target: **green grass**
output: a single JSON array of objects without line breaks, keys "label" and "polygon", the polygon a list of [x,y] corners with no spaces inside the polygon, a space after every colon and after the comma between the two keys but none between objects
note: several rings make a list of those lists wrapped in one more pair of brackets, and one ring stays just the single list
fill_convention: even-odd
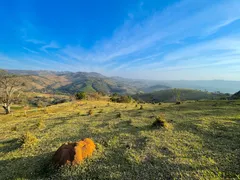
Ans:
[{"label": "green grass", "polygon": [[[160,106],[157,104],[144,104],[142,111],[134,104],[126,104],[110,103],[102,101],[89,101],[87,102],[74,102],[56,105],[51,107],[28,110],[27,115],[24,115],[24,111],[20,109],[9,115],[0,114],[0,179],[114,179],[235,179],[240,179],[240,101],[232,101],[185,102],[179,106],[172,103],[164,103]],[[71,167],[66,166],[57,170],[51,167],[51,158],[53,154],[61,144],[71,141],[77,141],[87,137],[91,138],[95,141],[97,148],[92,157],[79,166]],[[169,129],[159,128],[152,128],[151,126],[155,119],[160,113],[164,113],[166,121],[173,127]],[[23,148],[19,140],[28,131],[39,140],[32,146]],[[92,116],[88,116],[89,109],[93,111]],[[39,128],[39,122],[45,123],[43,127]],[[116,117],[117,113],[121,113],[121,118]]]}]

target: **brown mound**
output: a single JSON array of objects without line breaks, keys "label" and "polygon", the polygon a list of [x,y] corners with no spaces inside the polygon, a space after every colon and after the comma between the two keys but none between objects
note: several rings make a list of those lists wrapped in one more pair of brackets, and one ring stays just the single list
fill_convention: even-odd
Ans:
[{"label": "brown mound", "polygon": [[71,143],[63,144],[55,153],[53,157],[53,163],[58,166],[61,166],[66,164],[70,164],[72,165],[81,163],[85,158],[92,156],[92,154],[95,149],[95,145],[93,141],[91,139],[87,138],[82,141],[77,142],[75,143]]}]

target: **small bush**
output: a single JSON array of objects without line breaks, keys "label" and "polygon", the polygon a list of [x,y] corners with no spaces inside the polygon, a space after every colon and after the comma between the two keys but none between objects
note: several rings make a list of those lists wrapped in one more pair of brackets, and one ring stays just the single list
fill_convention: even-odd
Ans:
[{"label": "small bush", "polygon": [[161,127],[168,128],[168,124],[165,118],[165,115],[163,114],[158,115],[160,116],[155,117],[155,121],[153,122],[152,127]]},{"label": "small bush", "polygon": [[98,111],[100,112],[98,113],[103,113],[103,109],[102,109]]},{"label": "small bush", "polygon": [[93,115],[93,110],[89,110],[88,113],[89,116]]},{"label": "small bush", "polygon": [[117,118],[121,118],[122,116],[121,112],[120,111],[117,115]]},{"label": "small bush", "polygon": [[17,131],[17,126],[15,126],[11,128],[11,131]]},{"label": "small bush", "polygon": [[33,146],[37,144],[39,140],[38,140],[36,136],[29,132],[26,132],[25,134],[20,137],[19,141],[22,145],[22,148],[28,148]]},{"label": "small bush", "polygon": [[162,103],[159,103],[159,105],[162,105]]},{"label": "small bush", "polygon": [[119,95],[115,93],[111,96],[110,100],[113,102],[122,103],[131,103],[132,101],[132,97],[127,95]]},{"label": "small bush", "polygon": [[40,119],[37,125],[38,128],[40,129],[44,129],[46,127],[44,122],[45,121],[41,119],[41,121]]},{"label": "small bush", "polygon": [[140,109],[141,110],[143,110],[143,106],[141,104]]},{"label": "small bush", "polygon": [[77,100],[87,99],[86,98],[86,93],[84,92],[78,92],[75,96]]},{"label": "small bush", "polygon": [[181,103],[182,102],[178,101],[177,100],[176,105],[180,105]]},{"label": "small bush", "polygon": [[136,107],[138,107],[137,103],[135,106]]}]

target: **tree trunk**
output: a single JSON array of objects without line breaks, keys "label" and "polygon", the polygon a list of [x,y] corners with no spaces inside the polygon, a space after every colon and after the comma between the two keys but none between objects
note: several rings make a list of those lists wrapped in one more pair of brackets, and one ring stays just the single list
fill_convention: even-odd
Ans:
[{"label": "tree trunk", "polygon": [[3,107],[5,111],[6,114],[9,114],[10,112],[10,105],[4,105]]}]

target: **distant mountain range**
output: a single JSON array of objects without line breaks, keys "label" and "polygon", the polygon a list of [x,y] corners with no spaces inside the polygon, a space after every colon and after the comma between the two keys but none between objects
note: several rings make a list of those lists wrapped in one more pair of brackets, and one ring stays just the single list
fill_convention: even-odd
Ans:
[{"label": "distant mountain range", "polygon": [[107,93],[133,94],[142,92],[146,92],[146,93],[174,88],[181,88],[194,89],[206,91],[213,92],[219,91],[225,93],[230,93],[232,94],[240,90],[240,81],[209,80],[189,81],[184,80],[174,81],[163,81],[147,80],[129,79],[118,77],[107,77],[101,74],[94,72],[72,72],[64,71],[66,72],[48,71],[19,70],[5,70],[9,73],[24,76],[26,84],[28,89],[32,91],[46,92],[51,93],[51,92],[68,93],[75,93],[79,91],[95,92],[99,91]]}]

